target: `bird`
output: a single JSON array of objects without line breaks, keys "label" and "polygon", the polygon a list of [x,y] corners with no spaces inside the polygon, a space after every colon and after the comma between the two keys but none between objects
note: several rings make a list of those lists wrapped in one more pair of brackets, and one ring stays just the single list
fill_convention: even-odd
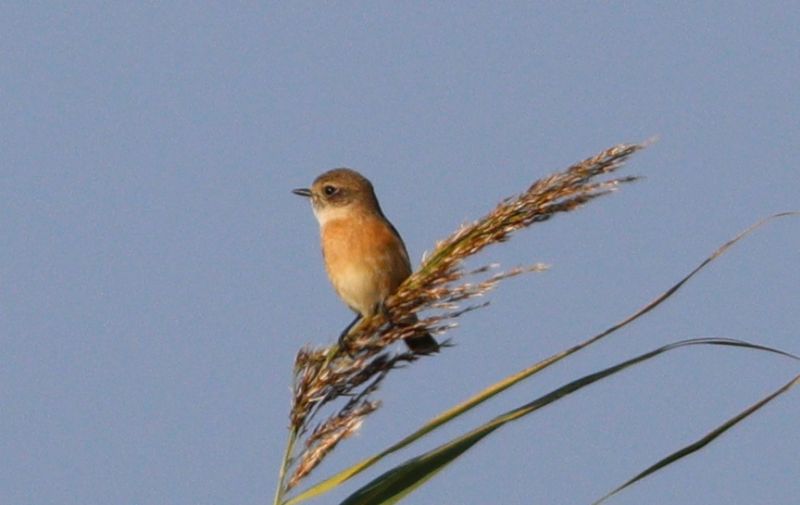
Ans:
[{"label": "bird", "polygon": [[[320,227],[320,240],[326,272],[337,294],[357,316],[340,335],[339,341],[342,346],[350,329],[363,318],[372,316],[384,310],[384,301],[411,275],[411,266],[405,244],[396,229],[383,213],[371,182],[357,171],[347,168],[337,168],[323,173],[314,180],[310,188],[299,188],[291,191],[295,194],[310,199],[313,211]],[[428,332],[421,333],[404,339],[410,351],[419,354],[430,354],[439,351],[439,344]],[[415,318],[405,321],[406,324],[416,322]]]}]

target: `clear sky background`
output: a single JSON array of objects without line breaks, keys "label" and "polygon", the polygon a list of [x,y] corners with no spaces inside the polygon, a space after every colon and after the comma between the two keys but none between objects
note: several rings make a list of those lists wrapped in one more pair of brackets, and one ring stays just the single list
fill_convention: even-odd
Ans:
[{"label": "clear sky background", "polygon": [[[289,193],[325,170],[342,165],[359,169],[373,181],[386,213],[403,235],[415,262],[441,238],[540,177],[611,145],[659,136],[660,141],[633,159],[626,171],[647,178],[575,213],[524,231],[507,244],[486,250],[473,265],[550,263],[551,271],[505,282],[491,297],[491,307],[463,317],[451,349],[391,375],[380,394],[385,406],[314,475],[318,478],[387,446],[456,401],[621,319],[679,279],[728,238],[764,215],[800,207],[800,6],[791,2],[646,2],[272,3],[150,2],[70,4],[16,1],[0,6],[0,502],[4,504],[270,504],[286,433],[291,364],[302,343],[329,344],[351,317],[327,283],[309,203]],[[799,367],[788,359],[741,350],[696,348],[678,351],[605,381],[491,436],[406,501],[411,504],[586,504],[673,450],[693,440],[789,380]],[[661,308],[622,332],[509,392],[388,463],[397,463],[571,379],[671,341],[702,336],[742,338],[800,353],[800,218],[775,222],[736,247]],[[614,504],[796,504],[800,495],[800,391],[792,391],[706,449],[614,498]],[[384,467],[316,503],[335,503]]]}]

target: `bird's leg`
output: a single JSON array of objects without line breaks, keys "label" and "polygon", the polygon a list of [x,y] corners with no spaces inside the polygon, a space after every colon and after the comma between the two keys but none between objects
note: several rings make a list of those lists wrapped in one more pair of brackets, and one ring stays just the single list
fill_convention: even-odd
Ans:
[{"label": "bird's leg", "polygon": [[384,318],[389,328],[394,328],[406,323],[402,322],[395,321],[390,312],[382,300],[375,305],[373,310],[373,314],[381,314]]},{"label": "bird's leg", "polygon": [[338,339],[338,343],[340,348],[347,350],[348,348],[346,344],[346,338],[351,330],[362,318],[362,314],[357,314],[351,323],[349,323],[345,329],[341,333]]},{"label": "bird's leg", "polygon": [[389,311],[384,302],[385,301],[379,301],[375,306],[373,310],[373,314],[379,314],[383,315],[386,320],[390,325],[394,324],[392,320],[391,315]]}]

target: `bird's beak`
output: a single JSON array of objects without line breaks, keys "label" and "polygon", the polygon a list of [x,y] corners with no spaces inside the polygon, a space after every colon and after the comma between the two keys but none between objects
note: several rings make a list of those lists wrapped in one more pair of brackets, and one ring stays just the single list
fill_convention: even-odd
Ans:
[{"label": "bird's beak", "polygon": [[305,197],[311,197],[312,195],[310,189],[304,188],[293,189],[292,192],[294,194]]}]

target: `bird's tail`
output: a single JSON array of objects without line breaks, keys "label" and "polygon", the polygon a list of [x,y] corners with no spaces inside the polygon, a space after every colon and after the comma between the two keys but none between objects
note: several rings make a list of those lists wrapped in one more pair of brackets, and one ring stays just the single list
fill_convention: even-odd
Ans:
[{"label": "bird's tail", "polygon": [[431,354],[439,351],[439,344],[429,333],[422,334],[409,337],[404,340],[409,349],[415,353],[420,354]]}]

